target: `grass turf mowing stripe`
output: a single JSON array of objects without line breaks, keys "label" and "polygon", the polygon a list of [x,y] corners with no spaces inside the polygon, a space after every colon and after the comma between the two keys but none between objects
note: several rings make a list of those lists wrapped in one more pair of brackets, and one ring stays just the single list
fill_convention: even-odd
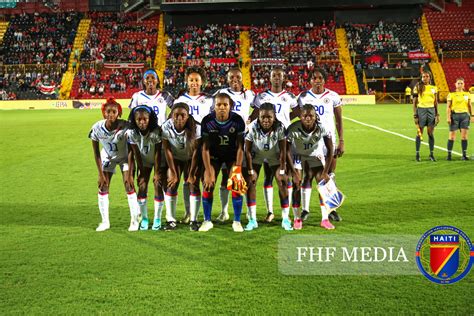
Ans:
[{"label": "grass turf mowing stripe", "polygon": [[[407,139],[411,141],[415,141],[416,140],[412,137],[411,137],[398,133],[388,130],[384,129],[380,127],[362,122],[359,121],[345,116],[343,116],[343,118],[358,124],[368,127],[387,133]],[[434,147],[440,150],[446,151],[447,153],[447,149],[436,145]],[[454,151],[451,153],[460,156],[462,156],[462,154],[458,152]],[[429,144],[423,141],[420,143],[423,144],[427,146],[429,146]]]}]

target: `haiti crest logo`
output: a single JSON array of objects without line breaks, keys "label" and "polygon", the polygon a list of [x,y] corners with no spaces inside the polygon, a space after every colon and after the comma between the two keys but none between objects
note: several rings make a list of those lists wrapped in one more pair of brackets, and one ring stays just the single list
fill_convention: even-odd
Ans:
[{"label": "haiti crest logo", "polygon": [[468,236],[461,230],[452,226],[436,226],[423,234],[416,247],[416,261],[419,269],[426,278],[433,282],[441,284],[450,284],[459,281],[468,274],[474,261],[474,248]]}]

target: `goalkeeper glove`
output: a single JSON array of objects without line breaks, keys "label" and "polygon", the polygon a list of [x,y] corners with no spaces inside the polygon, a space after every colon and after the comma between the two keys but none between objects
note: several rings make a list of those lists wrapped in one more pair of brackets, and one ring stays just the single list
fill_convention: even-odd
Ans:
[{"label": "goalkeeper glove", "polygon": [[247,192],[247,187],[246,182],[242,175],[241,168],[240,166],[234,166],[231,173],[227,183],[227,189],[235,192],[241,194],[239,195],[243,195]]}]

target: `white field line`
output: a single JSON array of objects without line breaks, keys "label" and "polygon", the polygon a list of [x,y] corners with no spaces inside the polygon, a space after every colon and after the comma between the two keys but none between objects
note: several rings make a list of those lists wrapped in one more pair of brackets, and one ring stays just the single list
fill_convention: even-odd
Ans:
[{"label": "white field line", "polygon": [[[401,134],[388,130],[382,128],[377,126],[361,122],[351,118],[344,116],[343,117],[343,118],[358,124],[368,127],[387,133],[406,139],[414,142],[416,138],[412,137],[409,137],[405,135]],[[442,147],[438,146],[435,145],[434,147],[440,150],[447,152],[447,149]],[[462,156],[462,154],[458,152],[454,151],[451,153],[460,156]],[[421,144],[423,144],[427,146],[429,146],[430,145],[426,142],[422,141]]]}]

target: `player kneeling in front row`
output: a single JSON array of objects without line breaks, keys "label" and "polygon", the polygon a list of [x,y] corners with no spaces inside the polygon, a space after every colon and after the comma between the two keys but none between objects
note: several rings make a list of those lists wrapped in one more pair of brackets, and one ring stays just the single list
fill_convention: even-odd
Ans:
[{"label": "player kneeling in front row", "polygon": [[[309,104],[304,104],[301,109],[300,119],[290,125],[287,131],[287,141],[292,154],[298,158],[301,162],[301,166],[309,182],[305,184],[310,187],[312,179],[316,177],[318,182],[322,179],[328,181],[329,177],[328,173],[332,162],[334,147],[332,141],[331,136],[319,122],[318,116],[313,106]],[[302,229],[302,222],[300,210],[301,198],[301,173],[292,161],[292,155],[288,152],[288,166],[292,173],[294,186],[293,196],[294,228],[297,229]],[[328,218],[329,213],[325,207],[321,207],[322,216],[321,227],[328,229],[334,229],[335,227],[330,222]],[[327,149],[325,157],[323,155],[323,143]]]},{"label": "player kneeling in front row", "polygon": [[190,230],[197,231],[199,228],[197,220],[201,201],[201,195],[199,187],[199,183],[201,175],[197,174],[200,144],[200,125],[196,123],[194,119],[190,114],[189,106],[185,103],[175,103],[172,109],[169,120],[164,123],[163,128],[162,140],[166,159],[168,166],[168,186],[165,198],[166,206],[166,213],[167,225],[164,230],[172,230],[176,229],[176,212],[178,188],[181,176],[182,174],[184,182],[189,184],[190,194]]},{"label": "player kneeling in front row", "polygon": [[[138,173],[137,177],[138,189],[138,200],[141,216],[140,230],[148,230],[149,224],[147,205],[147,199],[148,185],[152,169],[154,169],[154,175],[153,179],[154,189],[154,219],[152,229],[158,231],[161,227],[161,215],[164,202],[163,189],[161,183],[162,175],[166,174],[165,164],[161,162],[161,132],[155,112],[149,107],[145,105],[139,105],[131,110],[129,117],[129,129],[127,133],[128,142],[132,148],[133,156],[129,154],[129,165],[133,168],[134,164],[133,157],[136,162]],[[133,171],[128,174],[133,180]]]},{"label": "player kneeling in front row", "polygon": [[258,227],[256,216],[256,185],[262,164],[266,161],[276,178],[278,182],[280,202],[282,210],[282,227],[286,230],[292,230],[292,226],[289,217],[289,206],[286,170],[286,142],[285,129],[282,123],[276,119],[275,108],[273,104],[269,103],[263,103],[259,109],[258,119],[254,121],[250,124],[248,133],[245,140],[246,169],[246,179],[248,184],[247,201],[249,212],[249,222],[244,230],[252,230]]},{"label": "player kneeling in front row", "polygon": [[[119,119],[122,113],[121,105],[112,98],[109,98],[102,106],[102,112],[104,119],[94,124],[88,136],[92,141],[93,152],[99,175],[98,184],[99,189],[98,198],[99,209],[102,219],[102,221],[95,231],[104,231],[110,229],[109,212],[109,185],[115,170],[116,164],[120,166],[127,195],[131,218],[131,222],[129,227],[129,231],[137,231],[139,227],[138,217],[139,211],[137,196],[134,189],[133,180],[130,175],[129,168],[127,161],[128,151],[125,132],[127,125],[127,121]],[[99,147],[99,142],[103,146],[101,151]]]},{"label": "player kneeling in front row", "polygon": [[239,232],[243,232],[243,228],[240,222],[243,200],[242,196],[246,191],[246,184],[241,171],[243,156],[243,147],[245,127],[245,123],[239,115],[231,111],[234,104],[229,95],[223,93],[219,93],[215,96],[214,111],[202,119],[201,127],[203,143],[202,157],[204,166],[203,197],[204,222],[198,231],[207,231],[213,228],[211,218],[214,188],[216,184],[216,179],[221,168],[224,162],[230,171],[229,182],[232,192],[232,200],[234,211],[234,221],[232,226],[234,231]]}]

